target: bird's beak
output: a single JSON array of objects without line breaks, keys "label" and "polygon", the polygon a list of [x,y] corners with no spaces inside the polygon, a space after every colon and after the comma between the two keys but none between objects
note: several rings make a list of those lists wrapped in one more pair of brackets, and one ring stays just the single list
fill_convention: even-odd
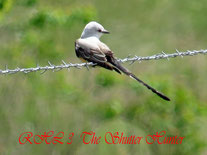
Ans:
[{"label": "bird's beak", "polygon": [[105,34],[109,34],[110,32],[106,30],[102,30],[104,31],[100,31]]}]

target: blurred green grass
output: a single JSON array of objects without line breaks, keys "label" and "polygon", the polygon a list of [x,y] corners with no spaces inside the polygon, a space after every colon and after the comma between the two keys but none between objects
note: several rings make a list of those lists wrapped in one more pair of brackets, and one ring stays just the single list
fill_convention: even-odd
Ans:
[{"label": "blurred green grass", "polygon": [[[193,57],[177,58],[169,61],[164,60],[144,62],[126,66],[142,79],[170,97],[173,101],[169,103],[162,100],[129,78],[100,68],[92,69],[89,72],[85,69],[79,70],[73,69],[69,72],[65,71],[55,72],[48,72],[42,75],[38,73],[8,75],[0,77],[0,154],[92,154],[138,154],[206,154],[206,137],[207,95],[207,84],[206,80],[207,72],[206,56],[197,56]],[[154,0],[150,1],[142,0],[120,1],[116,0],[112,2],[108,0],[103,1],[81,0],[58,0],[17,0],[1,0],[0,5],[0,68],[7,64],[9,68],[22,67],[31,67],[37,64],[46,66],[47,60],[58,65],[63,59],[67,62],[79,62],[75,55],[74,48],[74,41],[79,38],[84,25],[92,20],[97,20],[112,33],[108,36],[104,36],[102,40],[111,47],[117,57],[125,57],[131,54],[141,55],[145,56],[158,53],[162,51],[173,52],[178,49],[183,51],[197,49],[206,48],[207,36],[205,32],[207,25],[206,17],[207,9],[206,0],[194,1],[180,0],[170,1],[162,0],[158,1]],[[165,130],[168,136],[185,136],[184,142],[180,145],[151,145],[141,144],[137,146],[125,145],[107,145],[103,143],[96,145],[83,145],[78,135],[82,132],[93,130],[99,135],[103,137],[106,132],[123,132],[129,135],[144,136]],[[56,146],[43,144],[39,145],[20,145],[17,140],[22,132],[29,131],[39,134],[52,130],[56,132],[63,131],[67,134],[75,132],[74,142],[70,145],[65,144]]]}]

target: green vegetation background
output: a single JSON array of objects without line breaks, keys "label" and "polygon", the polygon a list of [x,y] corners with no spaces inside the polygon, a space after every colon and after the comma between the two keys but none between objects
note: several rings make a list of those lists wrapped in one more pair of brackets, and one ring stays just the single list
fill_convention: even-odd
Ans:
[{"label": "green vegetation background", "polygon": [[[207,74],[207,56],[202,55],[198,56],[179,58],[169,60],[149,61],[130,65],[124,65],[145,81],[166,94],[171,98],[172,102],[166,102],[156,96],[145,88],[129,78],[103,69],[91,69],[88,73],[87,69],[73,69],[69,72],[65,70],[56,73],[48,72],[42,75],[38,73],[6,75],[0,75],[0,154],[98,154],[188,154],[207,154],[207,136],[206,132],[207,122],[207,84],[206,80]],[[123,58],[129,55],[147,56],[164,51],[171,53],[178,49],[182,51],[206,48],[207,36],[207,22],[206,18],[207,10],[207,0],[196,1],[182,0],[132,0],[126,1],[112,0],[76,0],[0,0],[0,68],[4,69],[7,64],[9,68],[24,67],[32,67],[38,64],[44,66],[49,61],[55,64],[60,64],[62,60],[69,62],[80,62],[76,57],[74,51],[74,42],[80,35],[86,23],[92,20],[99,22],[112,33],[102,37],[102,41],[109,45],[119,58]],[[167,132],[167,136],[185,136],[182,145],[147,145],[144,140],[138,145],[106,145],[104,141],[105,132],[124,132],[125,136],[134,135],[144,137],[149,134],[154,134],[163,130]],[[51,145],[44,144],[38,145],[33,144],[19,145],[18,140],[20,134],[28,130],[36,134],[42,134],[51,130],[56,132],[65,131],[65,142],[69,133],[75,132],[72,145],[63,144]],[[102,138],[100,145],[84,145],[79,136],[82,131],[92,131]]]}]

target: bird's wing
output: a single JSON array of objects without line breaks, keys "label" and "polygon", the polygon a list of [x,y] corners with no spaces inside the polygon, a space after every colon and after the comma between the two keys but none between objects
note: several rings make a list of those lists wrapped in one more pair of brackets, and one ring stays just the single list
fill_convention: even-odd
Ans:
[{"label": "bird's wing", "polygon": [[87,62],[92,62],[96,64],[98,66],[100,66],[110,70],[114,70],[119,73],[121,74],[121,72],[114,66],[110,64],[107,60],[106,54],[109,54],[105,51],[107,50],[102,50],[97,43],[92,44],[92,43],[82,39],[81,41],[80,39],[75,42],[75,49],[77,57],[82,58],[85,60],[89,61]]},{"label": "bird's wing", "polygon": [[105,62],[107,61],[105,55],[98,46],[99,45],[93,44],[91,43],[86,40],[81,39],[80,41],[80,39],[75,42],[75,49],[77,57],[83,58],[84,59],[90,62],[98,63],[99,62]]}]

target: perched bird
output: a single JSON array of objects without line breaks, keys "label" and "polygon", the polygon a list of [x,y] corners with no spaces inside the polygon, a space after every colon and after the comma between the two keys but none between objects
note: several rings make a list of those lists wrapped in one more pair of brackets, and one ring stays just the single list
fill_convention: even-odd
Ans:
[{"label": "perched bird", "polygon": [[100,24],[94,21],[87,23],[82,33],[80,38],[75,41],[75,50],[77,57],[81,59],[84,62],[92,62],[99,66],[109,70],[114,70],[119,73],[121,74],[122,72],[128,76],[142,84],[149,89],[154,93],[165,100],[170,101],[170,99],[166,96],[160,92],[150,86],[141,80],[126,68],[121,65],[114,56],[114,54],[107,45],[100,41],[100,37],[104,34],[109,34],[109,31],[108,31]]}]

